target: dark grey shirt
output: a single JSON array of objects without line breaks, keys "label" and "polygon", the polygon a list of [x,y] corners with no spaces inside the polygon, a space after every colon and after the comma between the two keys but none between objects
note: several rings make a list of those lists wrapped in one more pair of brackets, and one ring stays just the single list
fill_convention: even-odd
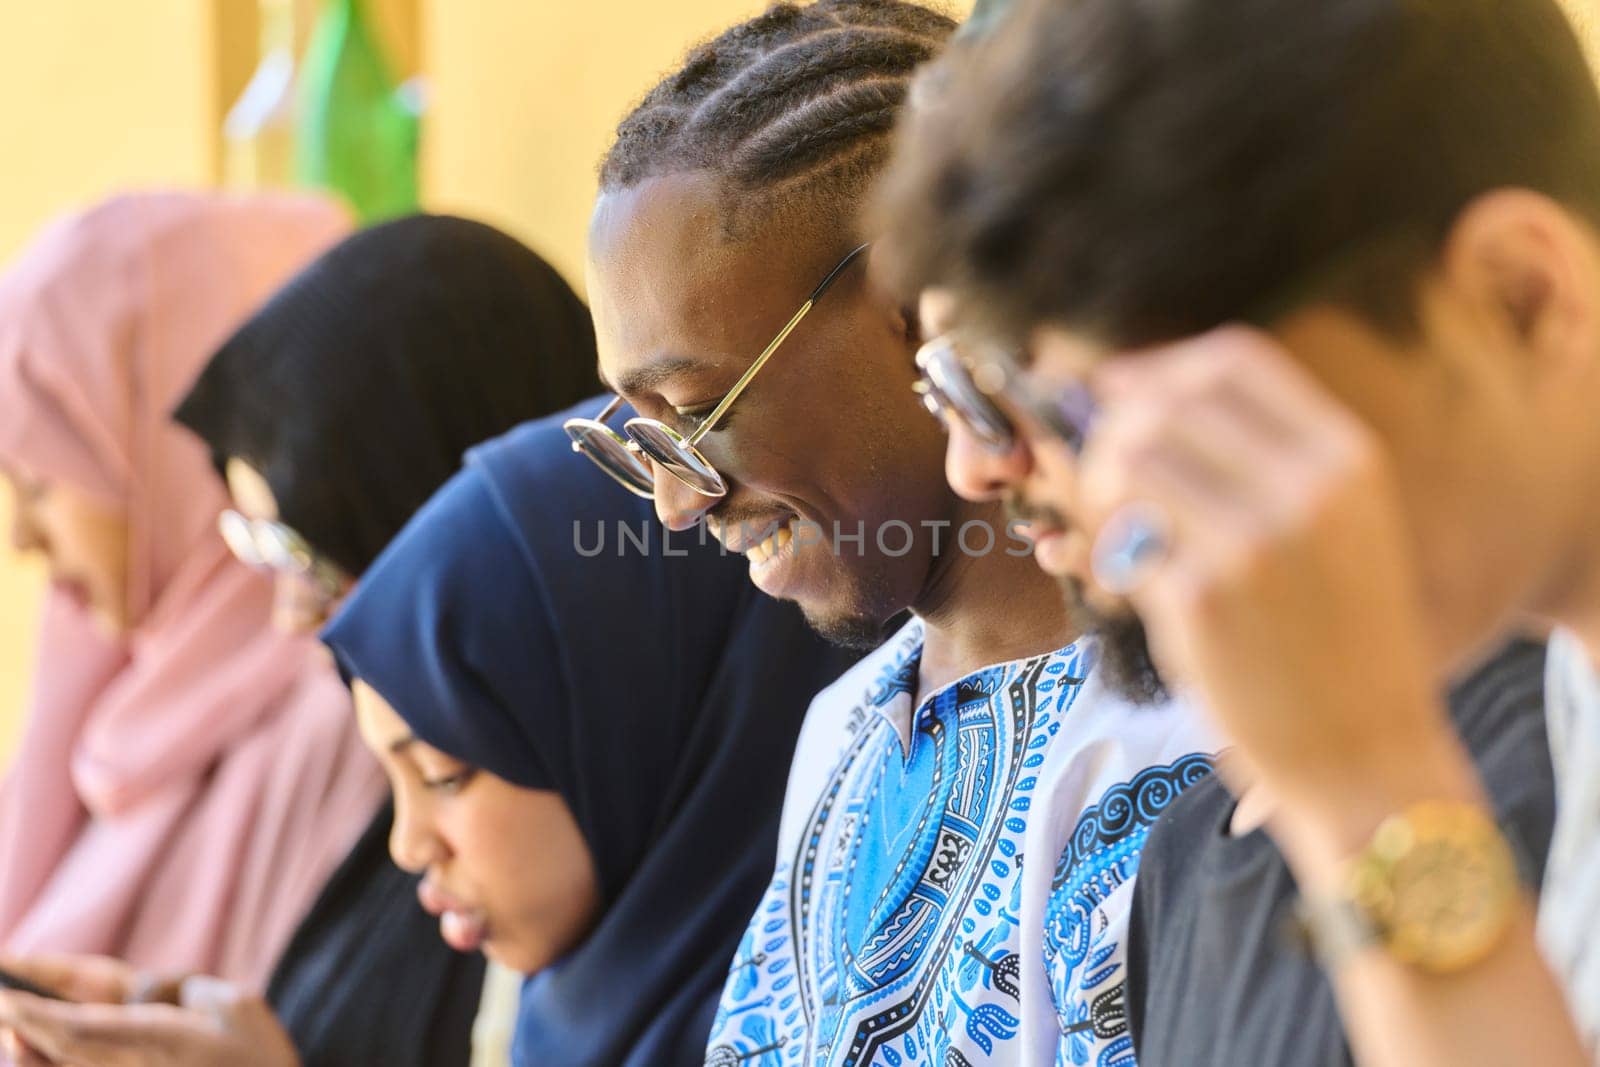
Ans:
[{"label": "dark grey shirt", "polygon": [[[1263,831],[1233,838],[1227,833],[1236,802],[1215,776],[1193,787],[1164,812],[1147,841],[1139,869],[1129,941],[1128,1012],[1139,1067],[1342,1067],[1352,1063],[1330,984],[1291,931],[1296,888],[1285,861]],[[1531,886],[1539,885],[1554,820],[1553,780],[1543,710],[1544,646],[1521,641],[1509,647],[1451,692],[1451,713],[1478,767]],[[1352,678],[1352,693],[1359,693],[1359,676]]]}]

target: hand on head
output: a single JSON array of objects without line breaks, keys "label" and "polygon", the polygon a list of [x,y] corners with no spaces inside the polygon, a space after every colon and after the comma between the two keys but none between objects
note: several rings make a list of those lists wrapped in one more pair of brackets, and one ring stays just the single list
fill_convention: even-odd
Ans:
[{"label": "hand on head", "polygon": [[[1391,780],[1404,782],[1411,762],[1432,751],[1453,751],[1448,720],[1434,694],[1435,674],[1411,543],[1388,455],[1374,434],[1309,377],[1271,338],[1250,329],[1227,328],[1172,346],[1108,362],[1094,375],[1102,413],[1083,457],[1078,516],[1096,538],[1096,579],[1128,597],[1147,626],[1164,673],[1196,688],[1218,723],[1281,797],[1298,791],[1325,802],[1345,795],[1340,777],[1389,769]],[[1158,516],[1157,547],[1136,560],[1123,550],[1138,516]],[[1365,696],[1352,702],[1349,688],[1358,679]]]}]

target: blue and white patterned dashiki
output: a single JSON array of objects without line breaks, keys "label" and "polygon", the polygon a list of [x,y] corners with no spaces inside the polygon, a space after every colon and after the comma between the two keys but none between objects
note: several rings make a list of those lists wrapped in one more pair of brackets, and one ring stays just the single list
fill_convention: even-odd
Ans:
[{"label": "blue and white patterned dashiki", "polygon": [[968,1067],[995,1065],[1124,1067],[1134,1063],[1123,1004],[1125,941],[1138,853],[1153,821],[1174,796],[1209,772],[1209,745],[1201,723],[1178,705],[1134,708],[1091,679],[1094,648],[1087,640],[1054,653],[986,668],[913,703],[923,641],[922,623],[914,621],[821,694],[811,707],[790,777],[775,875],[734,960],[710,1037],[707,1067]]}]

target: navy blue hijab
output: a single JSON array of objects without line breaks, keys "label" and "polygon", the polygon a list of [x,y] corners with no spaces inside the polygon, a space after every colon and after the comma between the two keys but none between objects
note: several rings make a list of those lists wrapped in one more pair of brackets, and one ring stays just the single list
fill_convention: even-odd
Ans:
[{"label": "navy blue hijab", "polygon": [[[697,530],[667,539],[649,504],[628,494],[571,449],[556,417],[532,423],[470,453],[466,467],[426,506],[373,566],[324,636],[346,672],[374,687],[426,744],[523,787],[559,791],[572,810],[598,867],[604,911],[593,933],[563,961],[525,983],[514,1062],[567,1067],[668,1067],[703,1064],[706,1037],[737,943],[774,869],[778,817],[793,749],[809,699],[848,666],[852,657],[812,635],[794,606],[771,601],[751,587],[742,558],[726,556]],[[592,415],[600,400],[573,410]]]}]

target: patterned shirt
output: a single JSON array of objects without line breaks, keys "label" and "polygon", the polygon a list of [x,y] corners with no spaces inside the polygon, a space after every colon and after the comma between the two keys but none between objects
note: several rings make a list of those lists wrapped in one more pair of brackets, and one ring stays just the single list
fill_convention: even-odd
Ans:
[{"label": "patterned shirt", "polygon": [[814,701],[790,776],[775,875],[741,943],[712,1028],[707,1067],[975,1067],[980,1064],[1117,1067],[1134,1063],[1122,1004],[1124,944],[1139,850],[1154,818],[1179,792],[1208,773],[1207,744],[1198,724],[1177,705],[1132,708],[1090,679],[1094,646],[1084,641],[1051,654],[985,668],[914,702],[923,641],[922,623],[914,621]]}]

